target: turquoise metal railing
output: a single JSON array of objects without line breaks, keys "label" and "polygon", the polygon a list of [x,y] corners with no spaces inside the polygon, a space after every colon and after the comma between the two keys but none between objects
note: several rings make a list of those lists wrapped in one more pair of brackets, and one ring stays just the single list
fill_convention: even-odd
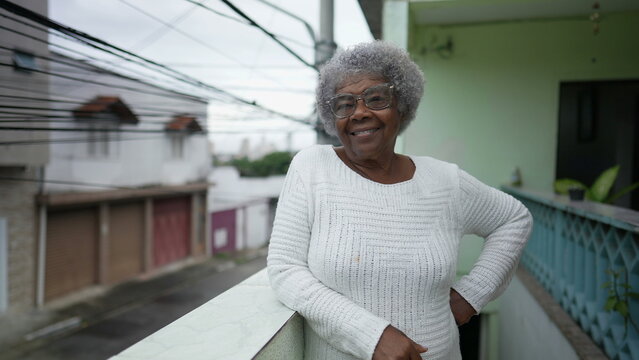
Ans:
[{"label": "turquoise metal railing", "polygon": [[[609,295],[604,284],[612,279],[608,270],[621,272],[623,279],[619,282],[629,284],[634,292],[639,292],[639,212],[606,205],[587,202],[571,202],[563,197],[532,192],[505,186],[504,190],[519,199],[532,213],[534,220],[533,232],[521,261],[524,267],[529,271],[580,326],[604,351],[612,359],[639,359],[639,334],[633,325],[624,326],[624,318],[618,313],[604,310]],[[639,300],[629,300],[629,312],[635,323],[639,323]]]}]

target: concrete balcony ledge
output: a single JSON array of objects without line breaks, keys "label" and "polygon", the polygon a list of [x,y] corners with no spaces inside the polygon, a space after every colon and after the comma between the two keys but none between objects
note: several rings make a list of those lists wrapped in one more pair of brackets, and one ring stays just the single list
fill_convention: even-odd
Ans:
[{"label": "concrete balcony ledge", "polygon": [[303,359],[303,319],[295,312],[282,305],[276,298],[270,286],[265,269],[232,288],[125,350],[110,359],[119,360],[173,359],[208,360],[227,359],[242,360],[255,359],[259,360],[274,359]]}]

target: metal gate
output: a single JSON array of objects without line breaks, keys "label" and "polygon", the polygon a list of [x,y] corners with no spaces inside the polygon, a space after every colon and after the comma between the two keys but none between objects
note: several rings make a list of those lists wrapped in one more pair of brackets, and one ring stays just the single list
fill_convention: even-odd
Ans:
[{"label": "metal gate", "polygon": [[236,250],[236,225],[237,217],[236,213],[237,209],[232,209],[230,210],[220,211],[216,212],[211,215],[211,249],[214,254],[222,252],[230,252]]},{"label": "metal gate", "polygon": [[157,267],[170,263],[188,256],[190,252],[191,206],[190,197],[177,197],[179,198],[160,199],[154,200],[153,207],[153,252],[154,266]]},{"label": "metal gate", "polygon": [[82,209],[49,211],[47,217],[45,273],[45,300],[49,300],[72,292],[96,283],[98,278],[97,274],[98,262],[98,213],[96,208],[85,208]]},{"label": "metal gate", "polygon": [[114,283],[129,279],[143,272],[144,240],[144,208],[143,203],[128,203],[126,204],[114,204],[109,207],[109,252],[108,283]]}]

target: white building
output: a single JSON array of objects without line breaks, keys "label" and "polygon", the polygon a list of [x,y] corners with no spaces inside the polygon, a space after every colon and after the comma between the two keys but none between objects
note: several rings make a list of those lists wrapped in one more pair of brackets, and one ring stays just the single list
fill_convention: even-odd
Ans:
[{"label": "white building", "polygon": [[42,193],[38,196],[40,233],[38,243],[36,303],[40,305],[83,291],[114,284],[206,253],[206,178],[211,165],[207,136],[200,123],[206,121],[206,100],[148,84],[58,53],[52,53],[50,65],[52,74],[49,89],[50,122],[50,160],[45,169]]}]

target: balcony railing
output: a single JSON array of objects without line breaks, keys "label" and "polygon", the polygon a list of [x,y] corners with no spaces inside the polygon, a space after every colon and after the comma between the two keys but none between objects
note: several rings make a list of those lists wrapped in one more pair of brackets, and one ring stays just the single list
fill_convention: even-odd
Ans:
[{"label": "balcony railing", "polygon": [[[504,190],[521,200],[531,212],[534,218],[533,232],[522,258],[522,264],[541,284],[561,306],[611,359],[639,359],[639,334],[635,326],[616,311],[607,311],[605,307],[610,295],[609,290],[613,271],[620,275],[617,280],[622,295],[627,284],[630,291],[639,292],[639,212],[597,203],[585,202],[572,202],[564,197],[547,195],[513,188],[505,188]],[[639,300],[629,299],[626,303],[629,315],[635,323],[639,322]]]},{"label": "balcony railing", "polygon": [[[622,274],[619,283],[628,284],[634,292],[639,292],[639,213],[606,205],[583,202],[571,202],[564,198],[510,188],[503,189],[521,200],[531,211],[535,220],[533,233],[522,259],[522,264],[588,335],[613,359],[639,359],[639,335],[633,325],[626,326],[623,317],[617,312],[604,310],[610,294],[603,285],[611,280],[610,270]],[[280,303],[269,285],[265,269],[248,279],[117,355],[113,359],[121,360],[164,358],[260,360],[273,359],[303,359],[303,318]],[[632,299],[628,301],[629,315],[638,321],[639,301]]]},{"label": "balcony railing", "polygon": [[121,360],[170,359],[209,360],[253,360],[303,359],[303,318],[279,302],[271,288],[266,274],[266,270],[262,270],[239,284],[125,350],[110,359]]}]

